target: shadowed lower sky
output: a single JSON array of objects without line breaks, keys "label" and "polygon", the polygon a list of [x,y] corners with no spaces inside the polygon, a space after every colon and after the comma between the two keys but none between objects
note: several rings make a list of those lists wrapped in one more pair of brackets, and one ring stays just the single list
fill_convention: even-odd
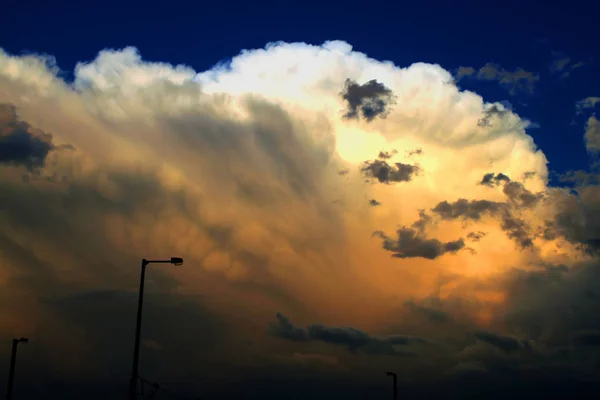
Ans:
[{"label": "shadowed lower sky", "polygon": [[[113,398],[125,385],[129,372],[140,258],[184,257],[184,267],[152,265],[148,269],[140,375],[175,391],[219,399],[242,394],[251,398],[384,398],[392,392],[385,371],[397,371],[404,395],[419,398],[446,392],[465,397],[490,390],[500,398],[533,396],[541,390],[567,394],[577,386],[586,390],[598,384],[600,285],[600,194],[596,159],[600,134],[594,112],[600,92],[572,98],[572,117],[583,119],[572,141],[580,146],[584,162],[558,172],[548,169],[552,161],[528,131],[545,127],[517,105],[530,99],[541,81],[539,72],[505,68],[493,62],[447,68],[432,63],[380,61],[358,51],[349,42],[333,40],[312,44],[278,42],[243,52],[202,72],[187,66],[146,60],[136,47],[100,50],[93,59],[81,58],[70,72],[59,69],[60,58],[0,51],[0,338],[28,336],[32,342],[20,349],[17,390],[28,399],[45,392],[56,398]],[[582,67],[556,53],[548,69],[558,79],[568,79]],[[497,84],[511,101],[491,101],[478,93],[476,82]],[[9,344],[0,353],[8,358]]]}]

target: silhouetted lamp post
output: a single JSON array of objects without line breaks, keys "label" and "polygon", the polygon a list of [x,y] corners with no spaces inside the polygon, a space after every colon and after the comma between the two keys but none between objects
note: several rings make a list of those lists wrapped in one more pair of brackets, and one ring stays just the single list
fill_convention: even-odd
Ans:
[{"label": "silhouetted lamp post", "polygon": [[136,399],[136,393],[138,373],[140,338],[142,313],[144,286],[145,273],[147,265],[155,263],[167,263],[179,266],[183,265],[183,259],[178,257],[172,257],[168,260],[150,260],[142,259],[141,268],[141,272],[138,303],[137,318],[134,349],[132,371],[129,384],[129,398],[132,400]]},{"label": "silhouetted lamp post", "polygon": [[392,376],[393,378],[393,399],[396,400],[397,400],[397,374],[392,372],[387,372],[386,375],[388,376]]},{"label": "silhouetted lamp post", "polygon": [[10,366],[9,373],[7,388],[6,397],[7,400],[12,400],[12,395],[14,379],[15,370],[16,364],[17,348],[19,343],[28,343],[28,338],[13,338],[12,343],[12,350]]}]

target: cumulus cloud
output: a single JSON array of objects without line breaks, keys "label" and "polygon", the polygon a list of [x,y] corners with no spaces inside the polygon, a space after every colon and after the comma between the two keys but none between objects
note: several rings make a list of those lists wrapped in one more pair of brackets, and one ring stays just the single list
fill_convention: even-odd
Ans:
[{"label": "cumulus cloud", "polygon": [[[183,269],[151,268],[147,291],[173,306],[154,311],[156,331],[147,331],[146,343],[159,343],[162,354],[178,348],[178,357],[186,357],[177,339],[159,328],[183,320],[186,346],[211,355],[204,366],[181,363],[170,372],[154,361],[151,368],[176,380],[188,372],[213,378],[241,379],[249,373],[293,377],[315,360],[337,360],[346,379],[390,366],[418,378],[440,375],[461,363],[472,338],[467,332],[489,332],[477,340],[491,346],[492,335],[536,341],[554,349],[574,343],[573,332],[596,331],[597,262],[595,256],[600,223],[596,223],[600,198],[594,185],[578,188],[577,194],[548,186],[547,159],[526,131],[527,122],[500,103],[488,104],[476,93],[458,89],[451,73],[437,65],[418,63],[402,67],[369,58],[342,41],[333,41],[317,46],[300,43],[271,43],[263,49],[243,51],[226,63],[200,73],[186,66],[145,61],[135,48],[101,51],[95,59],[77,64],[72,84],[62,80],[48,57],[11,55],[0,51],[1,152],[0,169],[0,299],[0,325],[1,336],[52,334],[39,348],[39,368],[60,365],[71,374],[97,375],[81,366],[101,354],[105,370],[128,370],[127,360],[111,356],[107,340],[116,325],[127,325],[125,311],[133,313],[140,258],[184,257]],[[536,80],[521,70],[515,75],[491,66],[478,74],[527,91]],[[113,325],[84,312],[87,305],[99,305],[94,315],[116,315]],[[289,360],[299,353],[313,355],[274,369],[273,360]],[[288,340],[276,340],[263,332],[278,311],[274,335]],[[474,351],[487,372],[500,364]],[[415,337],[443,343],[437,351],[430,351]],[[378,357],[391,354],[410,355],[410,364]],[[64,346],[74,355],[67,364],[54,349]],[[21,179],[27,169],[36,169],[44,179]],[[63,332],[81,332],[70,343]],[[579,349],[567,349],[570,359],[579,357]],[[285,315],[291,315],[305,325],[294,325]],[[367,185],[364,178],[380,183],[402,183]],[[65,144],[74,151],[55,151]],[[206,324],[213,330],[199,334]],[[86,344],[87,331],[95,332]]]}]

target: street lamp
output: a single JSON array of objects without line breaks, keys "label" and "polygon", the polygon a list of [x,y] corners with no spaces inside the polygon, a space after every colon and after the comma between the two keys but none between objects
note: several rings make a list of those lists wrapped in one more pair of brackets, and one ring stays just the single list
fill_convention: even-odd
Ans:
[{"label": "street lamp", "polygon": [[392,376],[393,378],[393,399],[396,400],[397,400],[397,374],[392,372],[387,372],[386,375],[388,376]]},{"label": "street lamp", "polygon": [[14,379],[17,351],[17,347],[19,343],[28,343],[29,339],[27,338],[13,338],[12,343],[12,350],[10,366],[9,373],[7,388],[6,397],[7,400],[12,400],[12,396]]},{"label": "street lamp", "polygon": [[143,301],[144,283],[146,267],[150,264],[159,263],[167,263],[178,266],[183,265],[183,258],[177,257],[172,257],[167,260],[152,260],[142,259],[141,266],[141,272],[138,303],[137,318],[134,349],[132,371],[129,384],[129,396],[130,400],[136,400],[136,392],[138,373],[140,339],[141,328],[142,312]]}]

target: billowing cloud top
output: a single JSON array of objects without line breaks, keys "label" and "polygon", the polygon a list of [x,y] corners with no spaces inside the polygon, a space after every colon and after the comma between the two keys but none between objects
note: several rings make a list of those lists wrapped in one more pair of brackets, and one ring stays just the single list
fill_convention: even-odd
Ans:
[{"label": "billowing cloud top", "polygon": [[[556,304],[558,292],[574,303],[583,284],[595,296],[594,282],[583,279],[595,257],[589,250],[599,225],[584,221],[600,201],[595,188],[582,189],[579,197],[548,186],[547,160],[525,131],[528,122],[499,103],[489,105],[478,94],[458,89],[450,72],[437,65],[418,63],[403,67],[372,59],[335,40],[316,46],[299,43],[277,43],[243,53],[200,74],[189,67],[144,61],[135,48],[101,51],[94,61],[77,64],[72,84],[62,80],[52,59],[36,56],[15,56],[0,52],[0,248],[4,261],[0,270],[1,294],[18,300],[19,307],[1,306],[0,331],[3,335],[45,335],[59,342],[41,346],[48,364],[59,363],[71,373],[83,373],[86,357],[66,362],[51,348],[84,344],[84,337],[62,341],[60,332],[87,323],[74,304],[96,303],[100,314],[131,306],[128,295],[135,288],[138,258],[183,256],[184,269],[151,269],[156,282],[148,289],[174,299],[189,299],[181,314],[193,324],[208,324],[228,332],[190,343],[191,352],[169,343],[169,333],[158,330],[146,338],[153,350],[170,348],[172,357],[189,358],[197,354],[217,360],[202,372],[217,374],[235,365],[296,365],[329,360],[325,365],[344,365],[344,371],[364,372],[373,357],[411,354],[415,374],[424,373],[428,357],[440,358],[433,375],[455,374],[478,362],[477,370],[489,372],[490,351],[510,351],[513,362],[533,351],[529,341],[565,344],[573,331],[596,331],[600,326],[583,322],[591,308],[575,310],[572,319],[551,323],[549,304]],[[107,343],[109,324],[93,326],[95,352]],[[168,372],[158,360],[152,368],[174,376],[193,364],[181,362]],[[405,349],[411,338],[417,343],[441,343],[438,349]],[[596,151],[592,120],[586,138],[590,151]],[[529,370],[544,363],[541,356],[527,359]],[[265,332],[279,311],[275,336]],[[339,352],[335,343],[362,352]],[[73,151],[51,151],[67,144]],[[307,328],[293,325],[285,314]],[[505,82],[509,75],[495,71]],[[189,307],[204,310],[197,315]]]}]

